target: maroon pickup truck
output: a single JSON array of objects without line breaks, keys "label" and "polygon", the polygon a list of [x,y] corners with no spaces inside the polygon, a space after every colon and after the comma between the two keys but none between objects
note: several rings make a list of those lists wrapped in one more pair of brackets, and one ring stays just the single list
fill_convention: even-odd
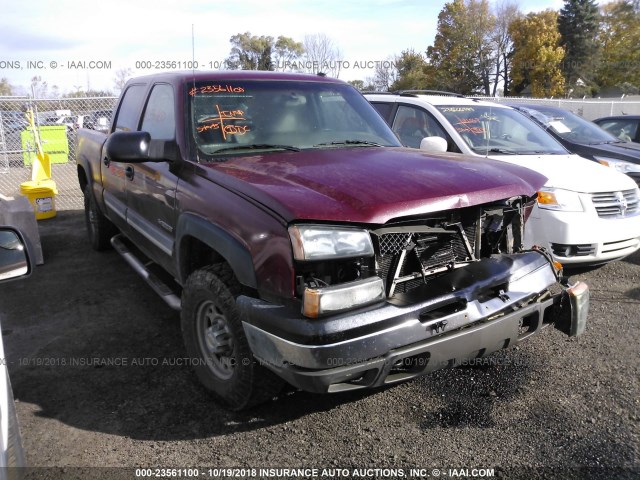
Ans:
[{"label": "maroon pickup truck", "polygon": [[132,79],[126,85],[112,119],[110,134],[81,129],[77,149],[78,179],[84,194],[90,244],[99,251],[112,245],[170,306],[181,311],[181,326],[187,351],[200,381],[230,408],[242,409],[274,397],[286,382],[309,392],[330,392],[389,385],[509,347],[552,324],[572,336],[585,330],[589,289],[581,283],[570,286],[544,250],[521,250],[522,227],[545,177],[513,165],[458,156],[436,155],[403,148],[388,126],[356,89],[343,82],[321,76],[239,71],[170,73]]}]

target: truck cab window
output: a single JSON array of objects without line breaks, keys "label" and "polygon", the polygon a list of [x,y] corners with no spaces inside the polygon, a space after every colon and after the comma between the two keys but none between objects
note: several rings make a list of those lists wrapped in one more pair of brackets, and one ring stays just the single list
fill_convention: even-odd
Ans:
[{"label": "truck cab window", "polygon": [[159,84],[154,86],[143,115],[141,130],[149,133],[154,140],[173,140],[175,137],[175,110],[173,89],[170,85],[164,84]]},{"label": "truck cab window", "polygon": [[145,85],[131,85],[124,93],[115,121],[115,131],[133,131],[137,130],[140,110],[145,97]]}]

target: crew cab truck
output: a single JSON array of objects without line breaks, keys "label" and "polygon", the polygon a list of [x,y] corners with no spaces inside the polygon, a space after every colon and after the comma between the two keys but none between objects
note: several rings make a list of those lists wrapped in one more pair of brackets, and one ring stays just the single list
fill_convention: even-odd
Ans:
[{"label": "crew cab truck", "polygon": [[546,178],[528,169],[489,160],[482,163],[463,156],[427,153],[402,147],[390,128],[355,88],[341,81],[313,75],[234,71],[230,72],[178,72],[135,78],[127,83],[114,112],[109,133],[81,129],[77,149],[78,181],[84,193],[88,239],[97,251],[112,245],[170,305],[180,312],[184,342],[199,380],[231,409],[242,409],[274,397],[286,382],[306,391],[325,393],[392,384],[509,347],[553,324],[572,336],[585,330],[589,289],[582,282],[570,286],[545,250],[521,250],[522,227]]}]

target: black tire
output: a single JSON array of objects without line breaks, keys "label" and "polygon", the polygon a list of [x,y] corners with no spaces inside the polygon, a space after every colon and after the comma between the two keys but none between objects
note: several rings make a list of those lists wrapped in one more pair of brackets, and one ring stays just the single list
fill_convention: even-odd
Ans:
[{"label": "black tire", "polygon": [[98,208],[90,185],[87,184],[84,191],[84,197],[85,219],[88,236],[92,248],[97,251],[101,251],[111,248],[110,239],[117,234],[117,229],[102,213]]},{"label": "black tire", "polygon": [[187,352],[193,363],[194,369],[201,383],[229,408],[236,411],[248,408],[272,399],[281,391],[285,382],[268,369],[258,364],[253,357],[243,330],[239,311],[234,298],[240,293],[240,286],[228,265],[214,265],[197,270],[190,275],[183,289],[181,317],[181,329]]}]

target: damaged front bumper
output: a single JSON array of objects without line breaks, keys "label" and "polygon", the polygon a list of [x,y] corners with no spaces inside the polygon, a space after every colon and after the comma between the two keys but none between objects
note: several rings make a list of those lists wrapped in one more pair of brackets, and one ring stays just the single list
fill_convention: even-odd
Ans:
[{"label": "damaged front bumper", "polygon": [[441,368],[458,365],[468,360],[484,357],[498,350],[513,346],[551,324],[569,335],[576,336],[585,330],[590,291],[584,283],[560,286],[556,271],[542,252],[531,251],[512,255],[498,255],[452,271],[431,280],[424,286],[374,305],[320,319],[308,319],[293,307],[274,305],[255,298],[242,296],[237,299],[242,313],[243,326],[252,351],[257,360],[300,389],[320,393],[380,386],[407,380]]}]

